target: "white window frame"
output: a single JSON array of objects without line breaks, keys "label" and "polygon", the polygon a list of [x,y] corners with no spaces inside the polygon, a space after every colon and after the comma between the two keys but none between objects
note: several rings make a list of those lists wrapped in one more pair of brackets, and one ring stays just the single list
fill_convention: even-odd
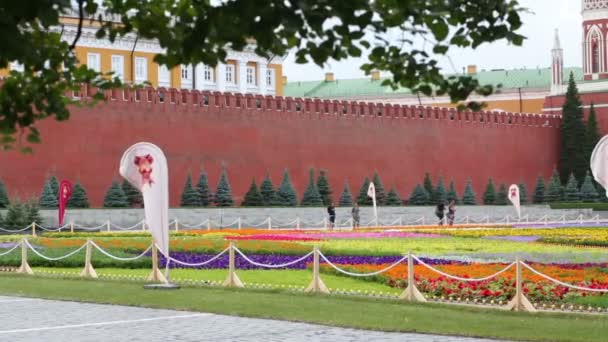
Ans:
[{"label": "white window frame", "polygon": [[124,82],[125,72],[124,73],[125,67],[124,56],[122,55],[112,55],[111,58],[111,70],[114,74],[113,73],[113,77],[117,77],[123,82]]},{"label": "white window frame", "polygon": [[235,72],[235,66],[231,64],[226,64],[225,69],[225,78],[226,84],[231,85],[236,85]]},{"label": "white window frame", "polygon": [[135,57],[134,67],[135,69],[134,75],[135,77],[135,83],[143,83],[147,81],[148,81],[148,71],[147,58],[145,57]]},{"label": "white window frame", "polygon": [[275,86],[275,80],[276,78],[275,69],[271,68],[268,68],[266,71],[266,76],[265,74],[266,80],[266,86],[269,88],[274,88]]},{"label": "white window frame", "polygon": [[255,76],[255,67],[251,66],[247,66],[246,69],[246,81],[247,85],[251,86],[255,86],[256,85]]},{"label": "white window frame", "polygon": [[184,80],[191,80],[191,78],[189,74],[189,69],[187,65],[181,65],[181,79]]},{"label": "white window frame", "polygon": [[215,82],[214,81],[214,75],[213,68],[207,65],[204,65],[203,68],[203,78],[204,82],[211,83]]},{"label": "white window frame", "polygon": [[100,53],[87,53],[87,66],[88,68],[97,72],[101,72],[101,57]]},{"label": "white window frame", "polygon": [[167,88],[171,87],[171,73],[169,69],[164,65],[158,65],[158,86]]}]

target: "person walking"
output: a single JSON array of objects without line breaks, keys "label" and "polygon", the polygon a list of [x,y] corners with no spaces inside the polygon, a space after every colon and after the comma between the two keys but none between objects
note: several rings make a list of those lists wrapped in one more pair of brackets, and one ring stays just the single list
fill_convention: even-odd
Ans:
[{"label": "person walking", "polygon": [[330,204],[327,209],[329,216],[329,227],[331,231],[334,228],[336,215],[334,204],[333,202],[330,202]]},{"label": "person walking", "polygon": [[451,200],[448,206],[448,209],[447,218],[449,226],[452,226],[455,218],[455,210],[456,212],[455,205],[455,200]]},{"label": "person walking", "polygon": [[359,216],[360,210],[358,203],[356,201],[351,211],[352,217],[352,223],[353,229],[355,229],[359,228],[360,214]]},{"label": "person walking", "polygon": [[442,201],[437,204],[437,205],[435,213],[439,221],[438,225],[443,225],[443,221],[445,213],[445,205],[443,201]]}]

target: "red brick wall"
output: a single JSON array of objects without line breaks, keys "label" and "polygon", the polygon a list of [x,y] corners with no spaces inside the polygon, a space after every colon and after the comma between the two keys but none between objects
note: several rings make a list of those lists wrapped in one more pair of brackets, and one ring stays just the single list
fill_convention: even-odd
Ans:
[{"label": "red brick wall", "polygon": [[[584,111],[585,119],[587,118],[589,111],[589,107],[592,102],[595,106],[596,116],[601,134],[604,134],[608,132],[608,92],[599,92],[597,93],[586,93],[580,94],[580,99],[585,107]],[[549,96],[545,98],[544,108],[549,109],[555,109],[553,110],[544,110],[544,113],[561,115],[562,110],[561,108],[565,100],[565,96],[562,95],[558,96]]]},{"label": "red brick wall", "polygon": [[235,198],[240,201],[254,176],[259,183],[268,169],[275,185],[279,184],[284,168],[288,168],[300,198],[306,186],[309,167],[327,169],[336,200],[347,179],[355,197],[365,176],[371,176],[377,169],[387,189],[395,185],[402,198],[407,198],[416,184],[421,182],[426,171],[435,178],[441,174],[447,184],[453,178],[461,195],[467,178],[472,177],[476,193],[480,197],[489,176],[497,183],[527,182],[530,193],[538,174],[549,176],[558,158],[558,118],[547,116],[523,116],[507,113],[457,113],[449,109],[441,109],[270,97],[258,97],[213,93],[166,91],[162,104],[152,89],[137,91],[118,91],[107,94],[109,100],[92,108],[72,108],[72,116],[66,123],[46,120],[39,124],[43,143],[34,147],[34,155],[23,155],[16,152],[0,152],[0,176],[6,183],[12,195],[38,196],[46,176],[52,171],[61,179],[80,180],[85,187],[93,206],[100,206],[105,192],[113,179],[118,179],[118,164],[123,151],[133,143],[144,141],[155,143],[163,149],[169,162],[171,205],[178,205],[187,173],[191,170],[196,182],[201,166],[208,172],[212,188],[216,186],[222,165],[226,165]]}]

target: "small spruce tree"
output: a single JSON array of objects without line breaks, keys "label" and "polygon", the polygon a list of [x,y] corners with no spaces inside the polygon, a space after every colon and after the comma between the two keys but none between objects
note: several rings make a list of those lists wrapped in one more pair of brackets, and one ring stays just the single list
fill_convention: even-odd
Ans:
[{"label": "small spruce tree", "polygon": [[205,171],[201,171],[201,173],[199,177],[197,186],[196,190],[197,190],[200,196],[200,206],[206,207],[210,205],[212,202],[213,197],[209,186],[208,177]]},{"label": "small spruce tree", "polygon": [[278,205],[285,206],[289,206],[293,207],[297,206],[298,201],[297,200],[297,194],[291,181],[288,170],[285,168],[282,181],[278,189],[276,194],[277,200]]},{"label": "small spruce tree", "polygon": [[588,170],[585,177],[585,178],[580,190],[581,198],[583,202],[593,202],[597,201],[598,197],[598,193],[595,187],[594,186],[593,181],[589,172]]},{"label": "small spruce tree", "polygon": [[263,199],[261,193],[259,192],[257,184],[255,178],[254,178],[247,193],[245,195],[243,201],[241,205],[244,206],[249,206],[254,207],[259,206],[263,206]]},{"label": "small spruce tree", "polygon": [[448,202],[455,201],[456,205],[460,203],[457,192],[456,191],[454,181],[451,181],[449,187],[449,189],[446,195],[446,198]]},{"label": "small spruce tree", "polygon": [[500,186],[498,191],[496,195],[496,199],[495,204],[500,205],[507,205],[508,201],[508,197],[506,185],[503,182]]},{"label": "small spruce tree", "polygon": [[372,180],[374,184],[376,195],[376,201],[377,205],[384,205],[386,201],[386,195],[382,180],[381,180],[379,175],[377,171],[375,171]]},{"label": "small spruce tree", "polygon": [[372,205],[372,200],[367,194],[370,182],[369,178],[367,177],[366,177],[360,189],[360,190],[359,194],[357,198],[357,202],[361,205]]},{"label": "small spruce tree", "polygon": [[543,175],[539,175],[535,187],[533,202],[534,203],[538,204],[545,203],[545,182],[542,176]]},{"label": "small spruce tree", "polygon": [[348,182],[345,182],[343,191],[342,192],[340,197],[339,204],[341,206],[352,206],[353,202],[352,195],[349,188]]},{"label": "small spruce tree", "polygon": [[5,228],[13,230],[23,229],[24,228],[32,223],[27,221],[26,217],[23,203],[18,199],[13,199],[9,204],[5,219],[4,220],[4,224]]},{"label": "small spruce tree", "polygon": [[581,199],[581,195],[578,188],[578,184],[576,179],[574,176],[574,174],[570,174],[567,185],[566,186],[564,192],[564,197],[563,197],[566,202],[579,202]]},{"label": "small spruce tree", "polygon": [[443,181],[442,177],[439,177],[437,185],[433,193],[433,198],[434,204],[441,203],[439,202],[444,203],[447,199],[447,195]]},{"label": "small spruce tree", "polygon": [[333,192],[329,183],[326,172],[325,170],[320,170],[320,172],[319,177],[318,177],[316,186],[320,195],[322,199],[323,203],[324,206],[328,206],[332,201],[332,194]]},{"label": "small spruce tree", "polygon": [[392,187],[387,195],[385,203],[385,205],[390,206],[400,206],[403,204],[401,199],[399,195],[394,187]]},{"label": "small spruce tree", "polygon": [[0,214],[0,228],[4,228],[6,227],[4,223],[4,218],[1,212]]},{"label": "small spruce tree", "polygon": [[9,201],[6,187],[2,180],[0,178],[0,208],[7,208],[9,204]]},{"label": "small spruce tree", "polygon": [[72,194],[67,204],[68,208],[89,208],[89,203],[86,192],[80,182],[76,182],[73,188]]},{"label": "small spruce tree", "polygon": [[26,226],[31,223],[35,222],[38,224],[42,224],[42,218],[39,211],[39,207],[35,200],[28,200],[23,206],[23,214],[25,222],[27,222]]},{"label": "small spruce tree", "polygon": [[54,191],[50,180],[45,183],[39,202],[41,208],[57,208],[58,206],[58,197]]},{"label": "small spruce tree", "polygon": [[476,195],[473,189],[472,182],[473,181],[469,178],[467,181],[464,192],[463,193],[462,203],[465,205],[476,205]]},{"label": "small spruce tree", "polygon": [[314,181],[314,169],[311,168],[309,171],[309,183],[303,195],[301,202],[301,206],[323,206],[324,204],[323,200],[316,185]]},{"label": "small spruce tree", "polygon": [[592,101],[589,111],[589,115],[586,123],[585,146],[585,159],[588,165],[589,165],[592,153],[594,148],[601,138],[601,135],[599,131],[594,104]]},{"label": "small spruce tree", "polygon": [[492,179],[490,178],[486,187],[483,197],[483,203],[486,205],[490,205],[495,204],[496,200],[496,192]]},{"label": "small spruce tree", "polygon": [[430,197],[428,193],[422,185],[418,184],[417,184],[410,196],[408,203],[410,205],[418,205],[416,206],[427,205],[429,202],[429,197]]},{"label": "small spruce tree", "polygon": [[143,203],[143,197],[141,192],[136,188],[128,181],[124,179],[121,186],[123,191],[127,197],[128,202],[131,207],[142,207]]},{"label": "small spruce tree", "polygon": [[226,169],[223,169],[220,178],[215,195],[214,201],[217,207],[226,207],[233,206],[234,202],[232,197],[231,188],[229,183]]},{"label": "small spruce tree", "polygon": [[520,199],[520,203],[523,204],[528,202],[528,195],[527,188],[525,184],[525,183],[522,182],[518,184]]},{"label": "small spruce tree", "polygon": [[545,202],[558,202],[562,200],[562,187],[560,183],[560,177],[558,171],[554,170],[553,174],[546,192],[545,193]]},{"label": "small spruce tree", "polygon": [[117,181],[113,181],[112,184],[106,193],[104,200],[103,206],[106,208],[124,208],[129,206],[127,198],[122,189]]},{"label": "small spruce tree", "polygon": [[60,198],[59,197],[59,184],[57,178],[54,176],[52,176],[49,181],[52,191],[56,199]]},{"label": "small spruce tree", "polygon": [[186,181],[181,197],[180,206],[185,207],[196,207],[200,206],[201,201],[201,197],[199,192],[193,187],[192,182],[192,178],[190,173],[188,173]]},{"label": "small spruce tree", "polygon": [[425,175],[424,179],[423,184],[425,190],[429,196],[429,197],[426,204],[431,205],[435,205],[434,199],[435,197],[434,192],[435,190],[429,173],[427,172]]},{"label": "small spruce tree", "polygon": [[265,177],[260,186],[260,192],[262,196],[264,206],[267,206],[276,205],[277,200],[276,198],[276,194],[273,185],[268,172],[267,172]]}]

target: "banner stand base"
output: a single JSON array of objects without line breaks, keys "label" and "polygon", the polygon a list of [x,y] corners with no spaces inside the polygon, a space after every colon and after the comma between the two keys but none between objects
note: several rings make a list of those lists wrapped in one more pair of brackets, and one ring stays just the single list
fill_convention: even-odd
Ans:
[{"label": "banner stand base", "polygon": [[181,288],[180,285],[171,283],[160,283],[158,284],[147,284],[143,285],[144,289],[157,290],[176,290]]}]

